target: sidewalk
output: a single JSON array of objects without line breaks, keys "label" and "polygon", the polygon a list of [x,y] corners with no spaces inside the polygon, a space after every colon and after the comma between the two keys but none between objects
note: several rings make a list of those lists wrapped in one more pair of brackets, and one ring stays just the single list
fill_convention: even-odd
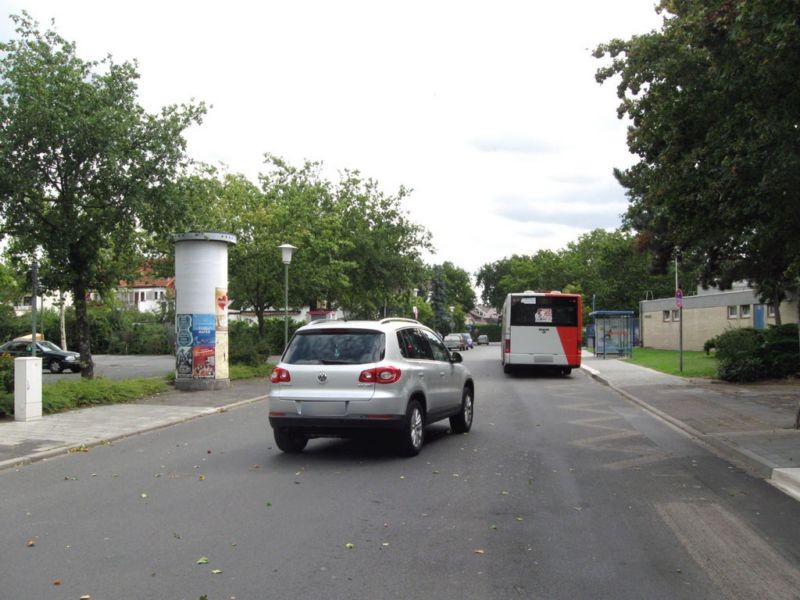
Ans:
[{"label": "sidewalk", "polygon": [[227,390],[190,392],[173,390],[132,403],[98,406],[44,416],[40,419],[31,421],[0,420],[0,469],[6,468],[65,453],[71,450],[110,442],[125,437],[164,427],[216,412],[222,409],[257,401],[266,398],[267,383],[265,379],[235,380]]},{"label": "sidewalk", "polygon": [[582,368],[597,380],[704,443],[719,455],[800,500],[800,431],[794,428],[800,401],[800,384],[776,382],[737,385],[701,379],[683,378],[664,374],[617,359],[603,359],[584,353]]}]

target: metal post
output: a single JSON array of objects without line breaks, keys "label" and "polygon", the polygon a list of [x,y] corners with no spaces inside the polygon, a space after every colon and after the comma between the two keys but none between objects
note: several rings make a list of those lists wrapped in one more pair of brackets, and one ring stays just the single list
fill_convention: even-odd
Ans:
[{"label": "metal post", "polygon": [[32,298],[31,303],[32,325],[31,352],[32,357],[36,356],[36,337],[37,332],[36,313],[37,298],[38,278],[38,262],[34,260],[32,268]]},{"label": "metal post", "polygon": [[284,339],[284,352],[288,344],[288,267],[288,263],[285,263],[285,316]]},{"label": "metal post", "polygon": [[679,370],[682,374],[683,370],[683,309],[682,305],[679,309]]}]

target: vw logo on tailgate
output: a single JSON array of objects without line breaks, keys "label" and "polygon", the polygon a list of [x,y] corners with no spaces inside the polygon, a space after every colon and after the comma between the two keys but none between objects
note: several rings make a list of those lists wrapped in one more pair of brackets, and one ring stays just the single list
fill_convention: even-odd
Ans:
[{"label": "vw logo on tailgate", "polygon": [[328,378],[327,374],[323,372],[320,372],[317,376],[317,378],[320,384],[324,384],[327,382]]}]

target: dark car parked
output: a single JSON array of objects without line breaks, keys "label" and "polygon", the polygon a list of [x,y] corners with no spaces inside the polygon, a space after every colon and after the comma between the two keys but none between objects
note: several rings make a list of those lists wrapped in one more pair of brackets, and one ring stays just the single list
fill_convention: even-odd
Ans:
[{"label": "dark car parked", "polygon": [[[65,351],[51,342],[47,341],[36,341],[36,357],[42,358],[44,368],[48,369],[52,373],[59,373],[66,369],[76,373],[81,370],[78,353],[70,351]],[[18,357],[31,356],[31,341],[24,341],[16,340],[5,343],[0,348],[0,354],[8,354],[14,357]]]}]

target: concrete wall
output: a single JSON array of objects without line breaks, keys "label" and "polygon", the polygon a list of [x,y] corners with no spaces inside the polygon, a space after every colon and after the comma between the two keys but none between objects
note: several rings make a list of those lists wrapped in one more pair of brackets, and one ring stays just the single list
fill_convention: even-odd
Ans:
[{"label": "concrete wall", "polygon": [[[757,296],[750,290],[737,290],[733,291],[685,297],[683,315],[683,349],[702,351],[704,342],[730,328],[753,327],[756,306],[760,304]],[[679,337],[679,322],[674,297],[640,302],[641,339],[643,346],[659,349],[678,349]],[[782,302],[780,309],[783,323],[794,323],[798,322],[797,302]],[[775,324],[775,317],[769,315],[769,309],[765,306],[767,326]],[[729,313],[730,307],[735,307],[735,316]],[[664,311],[669,311],[669,315],[666,319]]]}]

